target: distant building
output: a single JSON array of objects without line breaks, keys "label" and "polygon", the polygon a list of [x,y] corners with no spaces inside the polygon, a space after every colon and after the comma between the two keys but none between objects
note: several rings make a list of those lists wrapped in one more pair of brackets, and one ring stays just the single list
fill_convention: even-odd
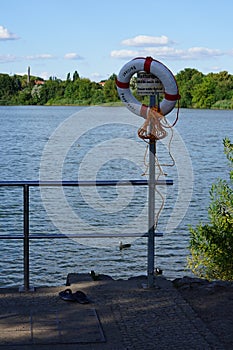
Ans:
[{"label": "distant building", "polygon": [[43,85],[45,82],[42,80],[35,80],[34,83],[36,85]]},{"label": "distant building", "polygon": [[103,80],[98,83],[99,85],[104,86],[106,82],[106,80]]}]

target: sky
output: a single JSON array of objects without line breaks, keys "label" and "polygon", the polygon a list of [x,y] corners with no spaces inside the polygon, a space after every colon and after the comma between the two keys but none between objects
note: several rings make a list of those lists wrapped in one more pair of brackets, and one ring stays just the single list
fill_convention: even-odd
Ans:
[{"label": "sky", "polygon": [[68,73],[78,72],[80,76],[97,82],[109,78],[113,73],[117,74],[124,65],[133,58],[150,56],[162,62],[175,74],[186,68],[194,68],[205,74],[212,72],[227,71],[233,75],[233,51],[232,28],[233,4],[232,0],[224,0],[220,1],[212,0],[150,0],[144,1],[130,0],[0,0],[0,73],[25,75],[29,65],[31,74],[46,79],[52,76],[65,80]]}]

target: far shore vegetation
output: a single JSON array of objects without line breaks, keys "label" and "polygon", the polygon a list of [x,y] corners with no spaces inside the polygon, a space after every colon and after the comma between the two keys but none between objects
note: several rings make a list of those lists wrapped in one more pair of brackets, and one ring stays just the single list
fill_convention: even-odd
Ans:
[{"label": "far shore vegetation", "polygon": [[[0,73],[0,105],[74,105],[81,106],[98,105],[117,106],[121,104],[117,91],[115,82],[116,74],[112,74],[106,81],[94,82],[87,78],[80,77],[76,70],[72,75],[68,73],[65,81],[51,76],[47,81],[37,76],[21,75],[11,75]],[[175,77],[178,85],[181,98],[179,107],[184,108],[217,109],[233,109],[233,76],[226,71],[222,71],[218,73],[210,73],[205,75],[196,69],[190,68],[186,68],[178,73]],[[136,98],[143,103],[148,103],[148,97],[137,96],[136,85],[136,77],[131,78],[131,89]]]}]

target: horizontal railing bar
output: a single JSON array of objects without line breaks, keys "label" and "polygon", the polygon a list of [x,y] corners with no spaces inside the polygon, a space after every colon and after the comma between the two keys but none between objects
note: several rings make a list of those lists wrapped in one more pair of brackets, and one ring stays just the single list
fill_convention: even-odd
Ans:
[{"label": "horizontal railing bar", "polygon": [[0,235],[0,240],[2,239],[17,240],[24,239],[24,236],[22,235]]},{"label": "horizontal railing bar", "polygon": [[[85,181],[68,181],[62,180],[64,181],[0,181],[0,185],[1,187],[6,186],[25,186],[25,185],[34,187],[41,186],[45,186],[49,187],[54,186],[109,186],[147,186],[149,182],[148,180],[107,180]],[[155,181],[155,185],[173,185],[173,180],[167,179],[169,180],[157,180]]]},{"label": "horizontal railing bar", "polygon": [[[47,235],[33,234],[29,235],[29,239],[56,239],[75,238],[105,238],[110,237],[108,238],[117,237],[140,237],[145,235],[143,234],[138,233],[118,234],[106,234],[100,233],[102,234],[95,233],[91,234],[85,233],[87,234],[66,234],[68,235],[62,234],[51,234]],[[24,236],[18,236],[4,235],[0,235],[0,239],[13,239],[14,236],[14,239],[24,239]]]},{"label": "horizontal railing bar", "polygon": [[[113,233],[113,234],[93,233],[84,233],[82,234],[66,234],[68,235],[62,234],[49,234],[45,235],[41,234],[31,234],[29,235],[29,239],[56,239],[75,238],[112,238],[133,237],[147,237],[149,233],[131,233],[119,234]],[[18,239],[24,239],[24,235],[0,235],[0,240],[3,239],[13,239],[17,240]],[[155,232],[155,236],[162,236],[163,234],[159,232]]]}]

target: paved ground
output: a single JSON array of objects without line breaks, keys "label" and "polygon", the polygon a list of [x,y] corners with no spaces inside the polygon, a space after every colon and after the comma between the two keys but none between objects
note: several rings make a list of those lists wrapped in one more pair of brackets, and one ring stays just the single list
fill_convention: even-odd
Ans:
[{"label": "paved ground", "polygon": [[152,289],[144,288],[147,280],[143,277],[131,279],[127,281],[115,281],[108,279],[93,281],[88,276],[81,278],[76,275],[68,275],[68,281],[73,292],[81,289],[92,301],[88,304],[82,305],[78,303],[65,301],[60,298],[58,293],[69,287],[63,286],[59,287],[39,288],[33,293],[20,293],[16,290],[11,289],[5,290],[0,288],[0,350],[32,350],[36,349],[45,350],[51,349],[62,350],[78,349],[83,350],[127,350],[136,349],[140,350],[161,349],[205,349],[226,349],[224,343],[198,315],[174,285],[161,276],[156,277],[155,287]]}]

